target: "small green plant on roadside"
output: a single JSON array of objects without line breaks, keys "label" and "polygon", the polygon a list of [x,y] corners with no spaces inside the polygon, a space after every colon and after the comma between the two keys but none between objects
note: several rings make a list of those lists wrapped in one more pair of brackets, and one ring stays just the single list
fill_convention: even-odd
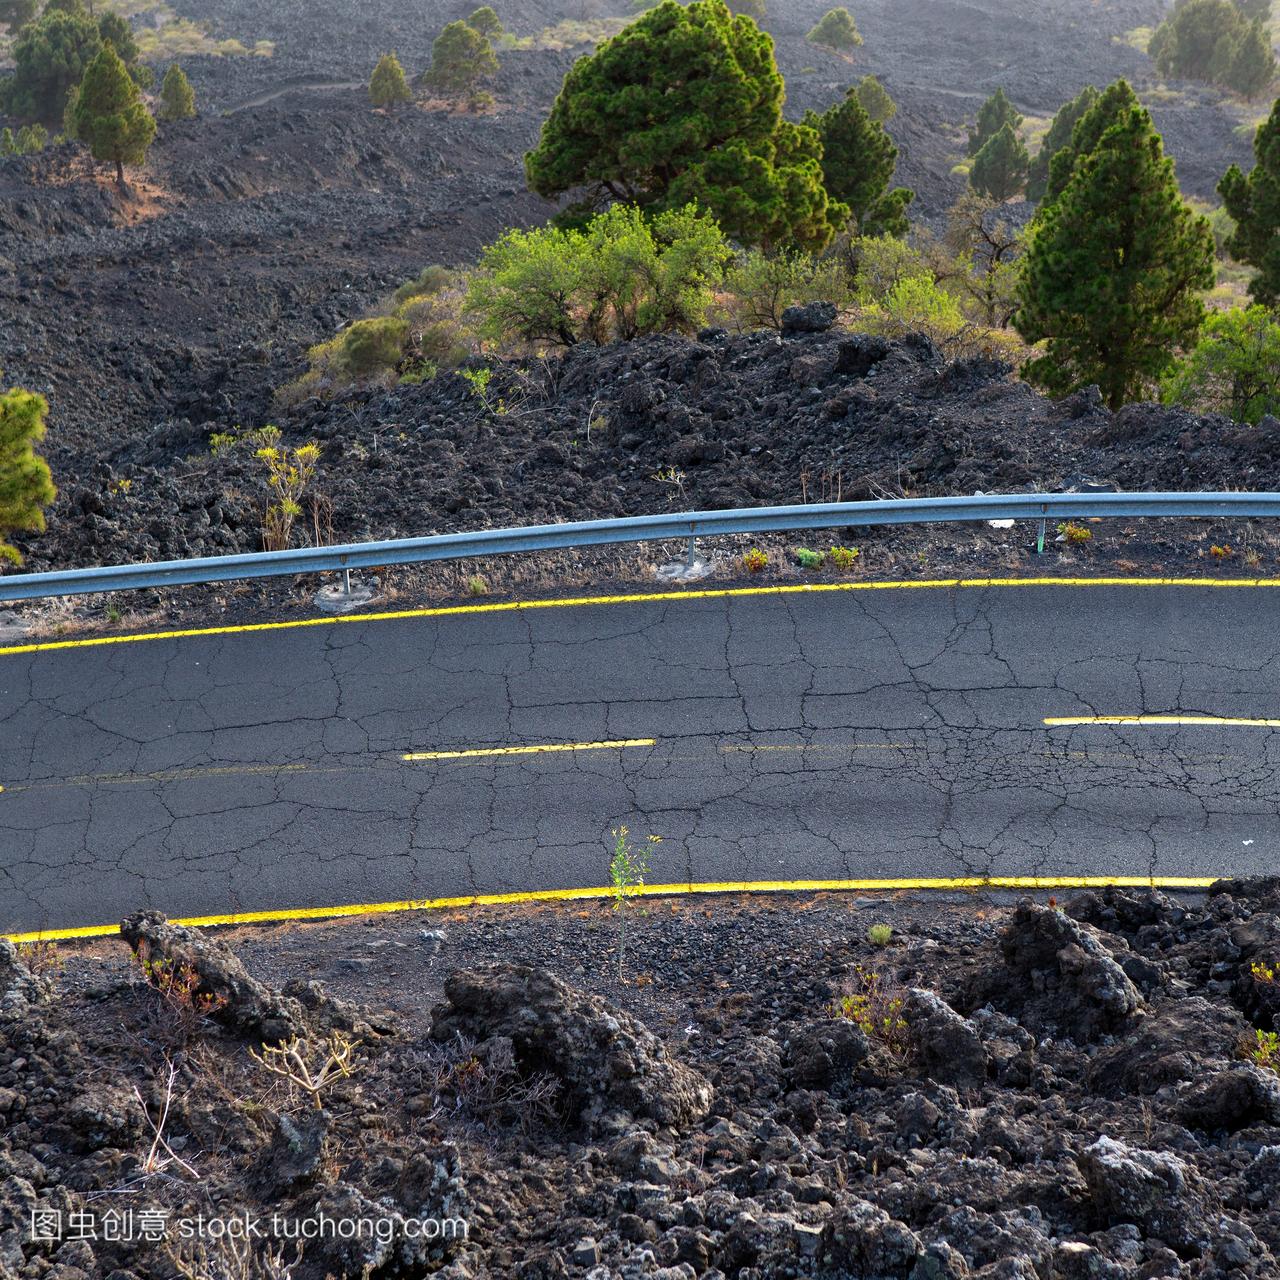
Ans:
[{"label": "small green plant on roadside", "polygon": [[816,570],[822,567],[826,557],[823,553],[809,548],[801,547],[795,550],[795,558],[799,565],[806,570]]},{"label": "small green plant on roadside", "polygon": [[768,559],[767,554],[758,548],[752,548],[743,555],[743,565],[749,573],[758,573],[767,567]]},{"label": "small green plant on roadside", "polygon": [[834,566],[841,571],[848,571],[852,569],[860,555],[859,549],[842,546],[832,546],[829,551],[829,557]]},{"label": "small green plant on roadside", "polygon": [[292,1092],[299,1091],[309,1097],[313,1107],[318,1110],[323,1106],[322,1095],[339,1080],[351,1077],[365,1065],[355,1055],[360,1043],[339,1030],[335,1030],[323,1038],[295,1038],[278,1045],[263,1045],[260,1051],[249,1050],[250,1057],[265,1070],[286,1080]]},{"label": "small green plant on roadside", "polygon": [[678,467],[672,465],[665,468],[661,468],[651,475],[649,479],[667,487],[669,491],[669,500],[674,501],[678,495],[682,500],[685,494],[685,473]]},{"label": "small green plant on roadside", "polygon": [[1280,1032],[1259,1030],[1255,1030],[1255,1043],[1246,1051],[1250,1060],[1260,1067],[1280,1075]]},{"label": "small green plant on roadside", "polygon": [[1210,548],[1210,555],[1215,559],[1225,559],[1230,557],[1234,553],[1230,545],[1225,545],[1213,544]]},{"label": "small green plant on roadside", "polygon": [[476,574],[469,577],[467,583],[467,594],[472,597],[479,597],[487,594],[489,590],[488,584],[485,578],[481,575]]},{"label": "small green plant on roadside", "polygon": [[879,947],[887,946],[891,940],[893,935],[892,927],[883,923],[878,923],[870,926],[867,932],[868,941],[874,946]]},{"label": "small green plant on roadside", "polygon": [[314,477],[320,454],[320,447],[312,441],[291,450],[277,445],[268,445],[258,449],[255,456],[266,466],[268,487],[272,497],[265,509],[262,528],[264,549],[268,551],[284,550],[289,546],[295,521],[302,513],[301,500]]},{"label": "small green plant on roadside", "polygon": [[109,493],[113,495],[127,495],[131,490],[133,483],[132,479],[127,477],[122,477],[112,480],[108,487]]},{"label": "small green plant on roadside", "polygon": [[1092,531],[1080,524],[1068,521],[1057,524],[1057,532],[1061,540],[1065,541],[1069,545],[1080,545],[1091,541],[1093,536]]},{"label": "small green plant on roadside", "polygon": [[841,997],[834,1014],[854,1022],[868,1038],[878,1043],[897,1058],[905,1058],[911,1050],[910,1029],[903,1012],[904,997],[876,972],[857,965],[855,969],[854,989]]},{"label": "small green plant on roadside", "polygon": [[107,607],[106,612],[107,621],[111,624],[117,624],[121,621],[122,615],[121,610],[116,606],[112,605]]},{"label": "small green plant on roadside", "polygon": [[645,843],[637,846],[630,841],[629,827],[622,825],[611,832],[614,842],[609,868],[610,876],[610,893],[613,900],[613,910],[619,917],[618,972],[619,981],[624,981],[624,968],[626,925],[630,901],[642,893],[645,878],[649,870],[649,860],[652,847],[661,842],[661,837],[650,834]]},{"label": "small green plant on roadside", "polygon": [[459,370],[460,374],[469,385],[473,394],[481,403],[486,411],[502,416],[508,413],[504,398],[489,395],[493,374],[492,368],[486,367],[478,370]]},{"label": "small green plant on roadside", "polygon": [[203,978],[192,965],[167,958],[151,956],[144,946],[134,954],[134,959],[147,983],[159,996],[168,1035],[179,1045],[186,1044],[206,1020],[216,1015],[227,1003],[227,996],[203,990]]},{"label": "small green plant on roadside", "polygon": [[1253,961],[1251,965],[1251,974],[1255,981],[1262,983],[1275,983],[1280,969],[1275,965],[1260,961]]},{"label": "small green plant on roadside", "polygon": [[44,977],[56,980],[62,975],[64,962],[55,942],[39,940],[19,943],[16,948],[18,959],[34,977]]}]

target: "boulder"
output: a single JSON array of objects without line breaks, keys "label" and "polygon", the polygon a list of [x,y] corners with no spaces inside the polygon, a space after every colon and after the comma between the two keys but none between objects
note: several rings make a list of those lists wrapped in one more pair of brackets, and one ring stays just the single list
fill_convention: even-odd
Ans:
[{"label": "boulder", "polygon": [[787,307],[782,314],[782,331],[784,335],[790,335],[824,333],[834,327],[838,316],[838,311],[834,303],[827,301],[814,301]]},{"label": "boulder", "polygon": [[1103,1135],[1076,1156],[1076,1162],[1087,1186],[1090,1204],[1100,1225],[1109,1226],[1119,1222],[1132,1223],[1176,1248],[1195,1248],[1211,1226],[1208,1198],[1185,1163],[1172,1153],[1138,1149]]},{"label": "boulder", "polygon": [[520,1069],[526,1073],[548,1072],[562,1083],[587,1128],[593,1128],[609,1111],[622,1111],[682,1129],[708,1113],[712,1095],[711,1085],[699,1072],[671,1057],[663,1043],[639,1021],[599,997],[573,989],[544,968],[498,963],[451,974],[444,983],[446,1002],[434,1008],[430,1036],[441,1043],[459,1035],[482,1042],[496,1036],[510,1037]]},{"label": "boulder", "polygon": [[987,1079],[988,1055],[975,1024],[958,1013],[937,994],[927,989],[910,988],[904,1000],[903,1015],[909,1027],[917,1058],[923,1072],[936,1082],[963,1087],[975,1087]]},{"label": "boulder", "polygon": [[1234,1131],[1259,1122],[1271,1125],[1280,1125],[1280,1077],[1249,1062],[1237,1062],[1184,1091],[1177,1108],[1179,1117],[1188,1127],[1209,1132]]},{"label": "boulder", "polygon": [[893,1219],[883,1210],[864,1200],[854,1199],[843,1203],[824,1226],[820,1258],[823,1269],[819,1274],[846,1274],[856,1276],[873,1276],[881,1280],[908,1280],[925,1250],[919,1237],[903,1223]]},{"label": "boulder", "polygon": [[848,1080],[854,1068],[870,1055],[870,1046],[866,1036],[857,1025],[845,1018],[827,1018],[804,1025],[790,1036],[785,1046],[784,1065],[787,1081],[792,1087],[828,1089]]}]

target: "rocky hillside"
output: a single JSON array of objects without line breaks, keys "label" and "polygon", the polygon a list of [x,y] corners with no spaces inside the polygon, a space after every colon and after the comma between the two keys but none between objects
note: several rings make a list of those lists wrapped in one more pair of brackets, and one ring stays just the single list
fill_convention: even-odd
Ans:
[{"label": "rocky hillside", "polygon": [[[0,1278],[171,1280],[180,1218],[368,1219],[378,1234],[307,1243],[294,1280],[330,1275],[705,1280],[817,1277],[876,1280],[1269,1280],[1280,1272],[1280,1078],[1256,1048],[1279,1021],[1280,880],[1217,884],[1204,901],[1173,901],[1156,893],[1087,892],[1058,907],[848,899],[700,904],[654,902],[631,926],[627,983],[614,976],[616,924],[603,907],[472,915],[243,934],[234,947],[140,914],[123,928],[160,990],[113,944],[71,955],[61,971],[46,952],[21,958],[0,942]],[[33,1209],[103,1213],[131,1208],[166,1212],[168,1240],[30,1242],[26,1230]],[[311,1100],[250,1055],[290,1035],[315,1071],[330,1051],[346,1065]],[[227,1246],[208,1242],[198,1275],[231,1274]],[[466,1239],[414,1231],[423,1218],[466,1221]]]},{"label": "rocky hillside", "polygon": [[[1268,418],[1257,429],[1152,405],[1131,405],[1113,416],[1090,389],[1059,403],[1041,398],[999,361],[981,357],[950,361],[923,336],[896,342],[832,330],[738,335],[709,329],[696,340],[661,337],[601,349],[584,346],[547,361],[509,362],[497,368],[488,409],[460,375],[328,401],[315,398],[278,417],[287,445],[315,439],[323,448],[315,492],[324,497],[324,537],[341,541],[688,509],[892,496],[1071,488],[1085,478],[1125,489],[1280,488],[1280,426]],[[215,378],[182,400],[183,415],[139,436],[100,445],[100,457],[86,475],[55,465],[61,491],[44,536],[22,540],[30,569],[260,549],[266,473],[247,446],[210,454],[222,392]],[[1174,557],[1201,554],[1184,532],[1178,547],[1162,541],[1163,530],[1117,554]],[[894,530],[891,541],[903,559],[913,557],[927,532]],[[976,565],[992,559],[965,533],[959,537]],[[876,537],[864,529],[848,535],[862,541]]]}]

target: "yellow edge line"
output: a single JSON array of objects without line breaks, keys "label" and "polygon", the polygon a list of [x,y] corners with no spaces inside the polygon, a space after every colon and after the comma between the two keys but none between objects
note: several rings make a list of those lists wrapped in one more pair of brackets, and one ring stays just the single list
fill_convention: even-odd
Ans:
[{"label": "yellow edge line", "polygon": [[1040,586],[1075,587],[1124,586],[1143,587],[1280,588],[1280,578],[1232,579],[1100,577],[1096,578],[1041,577],[1037,578],[986,578],[824,583],[599,596],[436,607],[188,629],[129,635],[101,636],[0,647],[0,656],[174,639],[254,633],[339,624],[502,613],[557,608],[864,591],[1036,587]]},{"label": "yellow edge line", "polygon": [[1206,716],[1150,715],[1104,715],[1100,716],[1044,718],[1043,724],[1050,727],[1094,725],[1207,725],[1280,728],[1280,719],[1259,719]]},{"label": "yellow edge line", "polygon": [[406,753],[401,758],[406,761],[425,761],[483,757],[520,755],[559,752],[569,752],[655,746],[657,740],[653,738],[580,743],[533,745],[529,746]]},{"label": "yellow edge line", "polygon": [[[993,876],[968,877],[719,882],[644,885],[635,891],[640,896],[679,896],[746,893],[939,891],[979,889],[1074,889],[1116,887],[1168,889],[1205,889],[1221,877],[1125,876]],[[336,919],[366,915],[475,907],[609,899],[616,893],[611,887],[587,887],[374,903],[236,913],[174,919],[171,923],[197,928]],[[1,935],[13,943],[69,940],[118,935],[119,925],[96,925]]]}]

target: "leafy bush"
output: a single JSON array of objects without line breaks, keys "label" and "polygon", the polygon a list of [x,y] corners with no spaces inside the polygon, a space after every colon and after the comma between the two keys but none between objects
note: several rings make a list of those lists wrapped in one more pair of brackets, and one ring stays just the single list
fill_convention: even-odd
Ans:
[{"label": "leafy bush", "polygon": [[860,549],[837,545],[830,548],[828,554],[831,561],[836,568],[842,571],[849,571],[854,567],[860,556]]},{"label": "leafy bush", "polygon": [[454,281],[454,273],[442,266],[433,264],[423,268],[417,277],[400,285],[393,295],[393,301],[398,305],[419,297],[435,295],[449,286]]},{"label": "leafy bush", "polygon": [[1247,308],[1210,313],[1197,344],[1175,367],[1162,383],[1162,397],[1166,402],[1185,405],[1203,413],[1226,413],[1237,421],[1255,424],[1266,414],[1280,413],[1280,327],[1266,307],[1256,304]]},{"label": "leafy bush", "polygon": [[834,302],[838,306],[848,305],[851,294],[846,275],[837,261],[798,252],[763,253],[757,249],[737,255],[725,278],[723,311],[726,319],[739,331],[767,328],[781,329],[783,311],[791,305],[821,300]]},{"label": "leafy bush", "polygon": [[842,996],[836,1014],[853,1022],[871,1039],[898,1058],[906,1058],[912,1050],[911,1032],[904,1014],[904,996],[896,987],[877,972],[868,970],[859,965],[855,969],[853,990]]},{"label": "leafy bush", "polygon": [[803,568],[809,570],[815,570],[821,567],[825,560],[825,554],[810,548],[800,547],[795,549],[795,557],[798,564]]},{"label": "leafy bush", "polygon": [[584,339],[599,343],[668,331],[693,332],[703,324],[731,250],[717,225],[691,206],[647,219],[637,208],[618,204],[577,230],[552,226],[528,231],[514,229],[484,251],[467,295],[467,308],[477,317],[480,335],[500,344],[525,343],[571,346]]},{"label": "leafy bush", "polygon": [[743,555],[743,566],[750,573],[760,573],[768,564],[768,557],[766,553],[758,548],[751,548]]},{"label": "leafy bush", "polygon": [[1086,527],[1075,522],[1060,522],[1056,527],[1060,539],[1070,545],[1081,545],[1092,540],[1092,532]]},{"label": "leafy bush", "polygon": [[403,318],[388,316],[355,321],[339,337],[339,358],[348,373],[359,379],[395,366],[401,358],[408,327]]}]

